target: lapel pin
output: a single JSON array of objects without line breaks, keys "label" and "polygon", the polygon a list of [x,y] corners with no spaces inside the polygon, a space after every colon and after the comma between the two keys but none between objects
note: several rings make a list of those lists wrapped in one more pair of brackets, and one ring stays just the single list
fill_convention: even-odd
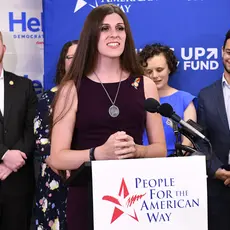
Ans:
[{"label": "lapel pin", "polygon": [[140,78],[136,78],[134,82],[133,81],[132,85],[136,90],[139,86],[140,80]]},{"label": "lapel pin", "polygon": [[9,82],[10,85],[14,85],[14,82],[12,81]]}]

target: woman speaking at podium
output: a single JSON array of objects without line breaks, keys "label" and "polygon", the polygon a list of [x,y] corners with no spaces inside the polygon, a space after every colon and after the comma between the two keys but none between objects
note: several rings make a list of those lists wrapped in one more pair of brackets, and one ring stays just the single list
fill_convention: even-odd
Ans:
[{"label": "woman speaking at podium", "polygon": [[[149,97],[159,99],[155,83],[151,80],[143,76],[142,68],[138,62],[129,24],[125,15],[119,7],[110,4],[106,4],[95,8],[91,11],[86,20],[80,36],[78,47],[71,66],[68,72],[62,81],[62,85],[59,89],[56,96],[53,107],[53,115],[51,139],[51,153],[50,162],[54,168],[61,170],[73,170],[79,168],[82,163],[92,160],[109,160],[135,158],[166,157],[166,147],[162,122],[161,118],[159,114],[154,114],[146,113],[144,109],[144,100]],[[86,230],[88,227],[87,212],[87,188],[71,188],[69,190],[67,205],[67,216],[68,230]],[[142,146],[142,138],[145,127],[146,126],[150,144],[147,146]]]}]

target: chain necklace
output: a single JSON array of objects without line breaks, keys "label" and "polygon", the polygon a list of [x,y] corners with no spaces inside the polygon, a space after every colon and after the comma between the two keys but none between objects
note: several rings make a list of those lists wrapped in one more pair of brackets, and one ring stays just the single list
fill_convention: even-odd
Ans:
[{"label": "chain necklace", "polygon": [[122,72],[121,72],[119,84],[117,90],[114,101],[113,102],[108,92],[98,76],[95,72],[93,72],[101,84],[104,90],[112,105],[110,106],[108,111],[110,116],[114,118],[118,116],[120,112],[118,107],[115,105],[116,101],[120,88],[121,82]]}]

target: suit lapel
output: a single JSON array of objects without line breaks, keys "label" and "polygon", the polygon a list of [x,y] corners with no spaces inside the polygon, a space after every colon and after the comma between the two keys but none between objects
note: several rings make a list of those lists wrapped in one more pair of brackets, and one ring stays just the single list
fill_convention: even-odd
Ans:
[{"label": "suit lapel", "polygon": [[7,73],[9,72],[4,71],[4,124],[5,128],[8,121],[13,101],[15,99],[14,95],[15,87],[14,82],[12,78],[11,74]]},{"label": "suit lapel", "polygon": [[222,80],[220,80],[216,82],[214,91],[216,92],[217,103],[217,107],[219,115],[221,119],[224,129],[225,131],[226,129],[226,134],[227,132],[229,136],[230,134],[230,132],[228,122],[226,110],[225,106],[224,97],[223,93]]}]

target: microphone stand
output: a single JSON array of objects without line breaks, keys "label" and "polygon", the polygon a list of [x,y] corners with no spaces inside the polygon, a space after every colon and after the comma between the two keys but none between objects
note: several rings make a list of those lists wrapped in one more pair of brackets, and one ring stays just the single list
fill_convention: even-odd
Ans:
[{"label": "microphone stand", "polygon": [[[187,156],[185,157],[194,156],[199,156],[197,155],[203,156],[205,155],[206,159],[207,169],[210,170],[212,166],[212,160],[214,156],[214,153],[210,141],[206,141],[208,145],[209,149],[209,154],[205,154],[204,155],[204,150],[202,150],[201,146],[198,145],[202,144],[198,141],[200,139],[192,135],[188,132],[184,128],[178,127],[178,130],[181,135],[185,136],[190,140],[194,147],[195,148],[193,148],[189,146],[182,145],[181,143],[175,143],[175,147],[176,151],[174,154],[170,155],[170,157]],[[183,154],[182,150],[183,151],[185,152]],[[181,154],[182,153],[182,156]]]},{"label": "microphone stand", "polygon": [[175,148],[176,152],[173,154],[171,155],[179,156],[183,156],[183,154],[182,150],[176,147],[178,145],[180,145],[180,134],[178,124],[176,122],[172,121],[172,126],[176,139],[175,144]]},{"label": "microphone stand", "polygon": [[197,150],[189,146],[184,145],[180,144],[176,144],[176,149],[178,149],[182,151],[185,151],[185,153],[183,153],[183,156],[189,156],[193,155],[194,152],[197,152]]},{"label": "microphone stand", "polygon": [[[190,136],[186,131],[180,127],[178,127],[178,124],[176,122],[172,121],[172,127],[176,138],[175,145],[175,153],[170,155],[169,157],[176,157],[185,156],[189,156],[193,155],[193,153],[198,151],[198,147],[195,143],[195,138],[194,136]],[[189,147],[191,146],[182,145],[180,141],[180,134],[184,135],[185,136],[190,140],[194,147],[195,148]],[[183,152],[184,150],[184,154]]]}]

